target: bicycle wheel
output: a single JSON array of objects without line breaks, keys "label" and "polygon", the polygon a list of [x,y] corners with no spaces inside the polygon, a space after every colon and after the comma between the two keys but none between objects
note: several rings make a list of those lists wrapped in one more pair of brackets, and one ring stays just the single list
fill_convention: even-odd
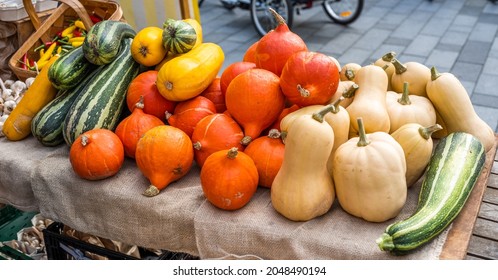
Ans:
[{"label": "bicycle wheel", "polygon": [[260,35],[260,36],[264,36],[267,32],[275,28],[278,24],[274,17],[271,13],[269,9],[271,7],[279,14],[283,17],[290,29],[292,25],[293,17],[293,8],[291,0],[251,0],[251,5],[250,9],[251,17],[252,22],[256,30]]},{"label": "bicycle wheel", "polygon": [[326,0],[322,2],[322,6],[328,16],[335,22],[339,24],[348,24],[354,22],[360,15],[363,9],[364,1],[362,0]]}]

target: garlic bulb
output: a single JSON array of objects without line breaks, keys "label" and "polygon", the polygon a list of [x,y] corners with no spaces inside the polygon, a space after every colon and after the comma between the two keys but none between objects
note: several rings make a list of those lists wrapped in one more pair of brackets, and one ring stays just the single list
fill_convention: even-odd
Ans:
[{"label": "garlic bulb", "polygon": [[4,102],[3,114],[9,114],[13,111],[17,104],[14,100],[8,100]]},{"label": "garlic bulb", "polygon": [[27,89],[27,88],[26,84],[22,81],[18,80],[19,81],[15,81],[10,87],[10,89],[16,92],[18,96]]},{"label": "garlic bulb", "polygon": [[26,79],[25,82],[27,88],[29,88],[33,83],[35,79],[35,77],[30,77]]}]

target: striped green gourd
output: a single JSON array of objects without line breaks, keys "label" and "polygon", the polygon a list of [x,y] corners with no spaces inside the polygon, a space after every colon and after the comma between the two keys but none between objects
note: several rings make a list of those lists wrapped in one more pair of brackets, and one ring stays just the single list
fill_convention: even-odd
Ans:
[{"label": "striped green gourd", "polygon": [[462,132],[455,132],[438,141],[427,168],[426,176],[423,180],[415,213],[406,219],[394,223],[388,226],[383,234],[376,241],[380,249],[384,251],[389,251],[394,254],[406,254],[430,241],[446,229],[459,214],[467,200],[484,166],[486,154],[482,143],[475,137],[470,134]]},{"label": "striped green gourd", "polygon": [[103,65],[88,74],[82,79],[78,85],[70,89],[63,90],[58,94],[56,98],[49,103],[41,110],[37,114],[33,119],[31,125],[31,131],[35,138],[42,144],[46,146],[56,146],[63,143],[64,141],[62,130],[64,121],[70,108],[80,94],[85,91],[93,77],[99,74],[103,67]]},{"label": "striped green gourd", "polygon": [[167,19],[163,24],[163,28],[162,39],[164,48],[174,54],[181,54],[189,52],[195,45],[197,40],[197,35],[196,31],[193,26],[186,22],[182,20]]},{"label": "striped green gourd", "polygon": [[140,66],[133,58],[130,51],[132,39],[128,38],[123,40],[120,51],[115,60],[109,64],[104,65],[100,73],[93,78],[83,92],[72,105],[68,112],[63,125],[63,134],[65,142],[70,146],[78,136],[84,132],[94,129],[99,128],[114,130],[118,123],[121,113],[126,101],[127,89],[130,83],[138,74]]},{"label": "striped green gourd", "polygon": [[121,43],[124,38],[134,38],[137,32],[128,24],[121,21],[105,20],[97,23],[90,28],[83,42],[82,46],[83,52],[88,61],[97,65],[104,65],[109,63],[115,59],[117,54],[118,54]]},{"label": "striped green gourd", "polygon": [[48,77],[50,81],[54,87],[60,90],[69,89],[74,87],[84,79],[91,72],[98,66],[89,62],[85,57],[83,52],[82,47],[78,47],[73,50],[57,59],[50,67],[48,73]]}]

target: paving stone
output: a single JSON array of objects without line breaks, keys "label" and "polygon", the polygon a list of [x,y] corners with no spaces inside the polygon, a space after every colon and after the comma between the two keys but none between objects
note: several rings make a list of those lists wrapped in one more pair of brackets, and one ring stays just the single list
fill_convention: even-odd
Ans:
[{"label": "paving stone", "polygon": [[456,76],[459,80],[464,81],[470,81],[475,83],[478,79],[483,67],[481,64],[470,63],[457,61],[452,67],[450,72]]},{"label": "paving stone", "polygon": [[398,45],[407,47],[412,41],[412,39],[408,39],[392,37],[390,37],[384,42],[385,44]]},{"label": "paving stone", "polygon": [[460,52],[463,47],[462,45],[447,44],[439,42],[436,46],[435,49],[439,50],[446,51]]},{"label": "paving stone", "polygon": [[430,20],[421,31],[420,33],[426,35],[439,36],[443,36],[444,34],[447,30],[452,22],[452,20],[450,19],[443,19],[434,17],[430,19]]},{"label": "paving stone", "polygon": [[470,26],[474,26],[477,21],[477,16],[464,15],[460,14],[456,16],[454,21],[453,24],[457,25]]},{"label": "paving stone", "polygon": [[482,72],[484,74],[498,75],[498,70],[497,72],[498,66],[498,58],[493,58],[491,57],[487,59],[484,65]]},{"label": "paving stone", "polygon": [[374,29],[371,29],[367,32],[355,43],[355,47],[364,49],[369,50],[375,49],[381,45],[389,36],[390,35],[390,31],[386,30],[373,28]]},{"label": "paving stone", "polygon": [[494,14],[482,13],[479,15],[478,22],[483,23],[487,23],[496,25],[497,23],[498,25],[498,14]]},{"label": "paving stone", "polygon": [[405,47],[404,46],[385,44],[383,44],[374,51],[369,59],[373,62],[380,58],[385,54],[389,52],[394,51],[396,54],[401,53],[404,51]]},{"label": "paving stone", "polygon": [[474,108],[478,116],[485,122],[493,129],[494,129],[495,133],[498,133],[498,108],[491,108],[493,107],[475,105]]},{"label": "paving stone", "polygon": [[485,6],[483,10],[483,13],[493,14],[498,15],[498,5],[488,2]]},{"label": "paving stone", "polygon": [[473,82],[462,80],[460,80],[460,81],[464,87],[467,92],[467,94],[468,94],[470,98],[473,93],[475,87],[475,83]]},{"label": "paving stone", "polygon": [[498,107],[498,96],[494,96],[482,94],[478,94],[477,93],[473,94],[471,99],[473,104],[487,107]]},{"label": "paving stone", "polygon": [[485,23],[477,23],[474,27],[468,39],[470,40],[484,42],[493,42],[494,39],[498,29],[498,26],[493,24]]},{"label": "paving stone", "polygon": [[[476,86],[474,90],[474,93],[479,94],[484,94],[493,96],[498,97],[498,91],[496,90],[498,87],[498,77],[497,75],[487,74],[481,74],[477,82]],[[498,103],[497,106],[495,107],[498,107]]]},{"label": "paving stone", "polygon": [[360,34],[353,33],[349,32],[345,32],[340,34],[335,38],[324,46],[324,48],[326,48],[333,52],[342,53],[346,52],[361,36]]},{"label": "paving stone", "polygon": [[406,48],[405,52],[408,54],[412,55],[427,56],[430,54],[437,44],[439,40],[439,37],[435,36],[423,35],[420,35],[416,36],[412,43]]},{"label": "paving stone", "polygon": [[462,46],[465,44],[467,39],[470,33],[466,33],[454,31],[448,31],[440,38],[440,43],[445,44],[460,46]]},{"label": "paving stone", "polygon": [[468,40],[464,46],[463,50],[462,50],[458,59],[460,61],[484,64],[487,58],[488,53],[491,46],[491,43],[472,41]]},{"label": "paving stone", "polygon": [[405,38],[409,39],[410,38],[414,38],[420,31],[424,26],[429,19],[431,14],[425,13],[423,14],[414,14],[409,17],[402,22],[392,33],[391,37]]},{"label": "paving stone", "polygon": [[339,57],[337,58],[339,62],[343,65],[352,62],[357,63],[361,65],[365,65],[369,63],[369,56],[370,58],[372,52],[367,50],[355,48],[350,48]]},{"label": "paving stone", "polygon": [[498,38],[495,38],[492,45],[489,53],[489,57],[498,58]]},{"label": "paving stone", "polygon": [[[482,6],[478,6],[464,5],[461,10],[460,13],[462,15],[472,16],[477,17],[481,14],[482,10]],[[469,3],[474,3],[477,1],[472,1]]]},{"label": "paving stone", "polygon": [[431,53],[430,55],[425,62],[425,64],[429,67],[435,66],[439,69],[451,69],[453,66],[457,58],[459,53],[457,52],[448,51],[444,51],[436,49],[434,49]]}]

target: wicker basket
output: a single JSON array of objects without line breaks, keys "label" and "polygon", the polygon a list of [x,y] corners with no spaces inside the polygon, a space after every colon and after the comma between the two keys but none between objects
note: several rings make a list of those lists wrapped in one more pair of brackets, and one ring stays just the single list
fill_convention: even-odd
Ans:
[{"label": "wicker basket", "polygon": [[47,19],[41,22],[31,3],[31,0],[23,0],[25,8],[36,30],[13,55],[9,61],[9,66],[17,77],[23,81],[30,77],[34,77],[37,75],[36,71],[23,69],[20,62],[24,54],[28,53],[28,58],[37,60],[39,55],[33,51],[37,47],[45,42],[51,40],[60,31],[67,27],[72,20],[81,19],[88,30],[93,24],[89,15],[96,15],[106,20],[119,20],[124,21],[122,9],[118,3],[110,0],[57,0],[60,4]]}]

